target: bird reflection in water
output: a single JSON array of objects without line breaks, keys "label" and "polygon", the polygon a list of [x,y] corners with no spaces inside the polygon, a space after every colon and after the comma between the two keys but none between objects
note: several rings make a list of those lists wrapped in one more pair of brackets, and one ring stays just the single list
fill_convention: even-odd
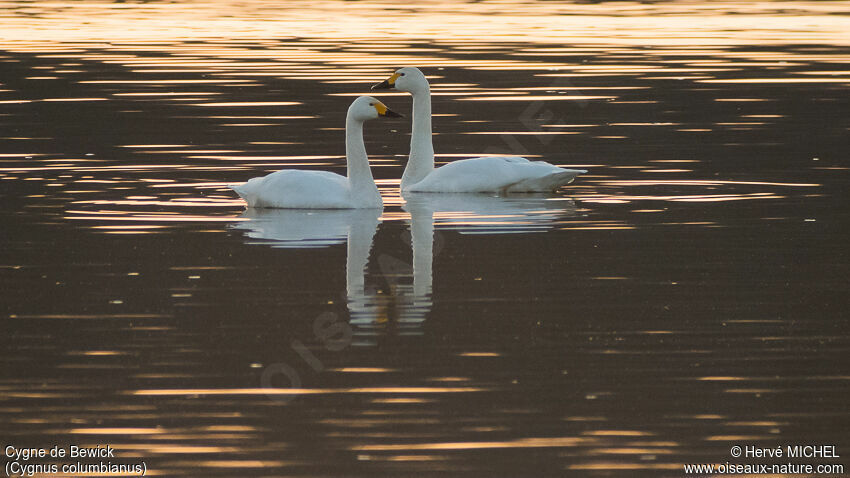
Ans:
[{"label": "bird reflection in water", "polygon": [[[343,210],[248,209],[240,217],[249,219],[235,224],[231,228],[244,232],[247,244],[262,244],[275,248],[319,248],[347,243],[346,274],[346,297],[353,334],[353,345],[376,345],[380,337],[387,335],[422,335],[424,323],[432,308],[433,264],[443,242],[441,230],[448,230],[462,234],[540,233],[552,229],[564,220],[577,214],[575,203],[570,199],[540,195],[522,195],[502,197],[477,194],[447,194],[409,193],[404,196],[403,210],[408,214],[412,263],[374,246],[381,213],[376,209]],[[371,257],[381,279],[366,282]]]}]

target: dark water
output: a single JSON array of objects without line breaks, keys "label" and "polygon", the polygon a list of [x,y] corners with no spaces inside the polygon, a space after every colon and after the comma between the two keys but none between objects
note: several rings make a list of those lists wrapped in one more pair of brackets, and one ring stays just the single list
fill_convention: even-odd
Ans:
[{"label": "dark water", "polygon": [[[590,4],[516,3],[427,4],[406,8],[362,2],[321,2],[296,6],[267,3],[2,3],[0,57],[0,316],[3,332],[0,419],[4,447],[113,446],[119,463],[145,463],[149,474],[168,476],[683,476],[683,463],[758,463],[729,456],[730,446],[835,445],[844,457],[850,445],[847,200],[850,93],[850,3],[838,2]],[[366,128],[367,149],[387,207],[381,212],[246,212],[226,185],[288,166],[344,172],[342,121],[349,102],[400,65],[419,65],[432,78],[438,160],[488,153],[516,153],[590,171],[556,196],[398,196],[409,138],[407,120],[371,122]],[[394,110],[410,113],[409,96],[381,95]],[[801,461],[849,465],[843,458]]]}]

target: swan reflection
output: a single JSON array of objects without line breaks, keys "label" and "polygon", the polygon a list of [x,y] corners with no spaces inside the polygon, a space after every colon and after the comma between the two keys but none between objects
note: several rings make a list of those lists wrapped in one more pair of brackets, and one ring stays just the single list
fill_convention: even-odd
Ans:
[{"label": "swan reflection", "polygon": [[[243,231],[249,244],[263,244],[278,248],[315,248],[347,243],[346,297],[353,334],[353,345],[375,345],[381,337],[389,335],[406,336],[423,334],[423,324],[432,308],[433,263],[440,246],[435,247],[435,230],[447,230],[464,234],[492,234],[541,232],[552,228],[565,218],[577,214],[573,200],[535,195],[500,197],[470,194],[446,194],[410,193],[405,195],[403,208],[409,215],[408,223],[412,260],[372,247],[380,219],[381,210],[314,210],[248,209],[241,216],[248,219],[231,227]],[[372,264],[369,285],[366,280],[371,257]]]},{"label": "swan reflection", "polygon": [[377,255],[382,275],[389,286],[392,308],[387,307],[385,315],[370,317],[367,313],[356,317],[352,308],[352,323],[358,327],[354,334],[378,333],[387,324],[395,326],[399,335],[422,334],[422,325],[432,307],[433,265],[435,253],[439,253],[439,247],[435,252],[435,228],[446,229],[466,234],[487,234],[540,232],[551,228],[562,219],[576,214],[575,204],[572,200],[560,198],[552,199],[542,195],[528,195],[503,197],[474,194],[450,194],[408,193],[403,196],[405,203],[402,208],[409,214],[410,241],[412,250],[412,265],[385,254]]},{"label": "swan reflection", "polygon": [[[369,248],[382,212],[378,209],[347,209],[329,210],[307,209],[267,209],[247,208],[240,217],[249,219],[232,225],[232,229],[244,231],[245,236],[258,241],[245,241],[249,244],[263,244],[278,248],[318,248],[346,242],[351,235],[356,235],[356,241],[366,241]],[[360,237],[363,233],[368,237]]]},{"label": "swan reflection", "polygon": [[411,214],[411,222],[428,221],[439,229],[451,229],[463,234],[490,234],[542,232],[551,229],[564,219],[577,214],[576,204],[572,199],[544,194],[527,194],[503,196],[497,196],[481,194],[451,194],[407,193],[403,196],[406,202],[404,209]]}]

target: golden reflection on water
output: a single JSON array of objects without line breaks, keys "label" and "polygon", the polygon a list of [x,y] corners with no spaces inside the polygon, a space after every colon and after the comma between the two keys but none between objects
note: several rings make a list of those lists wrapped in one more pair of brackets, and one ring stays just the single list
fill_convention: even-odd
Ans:
[{"label": "golden reflection on water", "polygon": [[[459,67],[475,70],[563,70],[558,73],[539,73],[546,76],[597,74],[628,75],[660,71],[668,73],[726,73],[740,70],[728,67],[796,67],[795,61],[844,61],[833,55],[788,52],[728,51],[729,46],[781,44],[793,35],[795,43],[848,45],[848,19],[813,2],[769,2],[743,7],[740,3],[714,2],[709,4],[669,2],[648,5],[623,2],[611,16],[608,4],[561,4],[554,2],[520,2],[435,4],[417,4],[415,16],[384,2],[343,3],[317,0],[297,7],[275,2],[247,5],[224,1],[207,1],[203,5],[175,3],[116,8],[108,4],[59,2],[48,7],[9,1],[0,3],[8,12],[2,16],[10,52],[38,53],[41,58],[69,58],[122,65],[140,74],[205,73],[216,78],[195,79],[169,78],[125,80],[79,80],[86,84],[133,84],[154,86],[184,83],[250,86],[256,81],[238,76],[277,76],[282,78],[369,84],[380,79],[390,69],[410,61],[410,54],[423,67]],[[568,61],[572,55],[645,56],[644,64],[588,64]],[[494,50],[508,52],[512,59],[453,58],[459,54],[475,54]],[[300,41],[270,41],[278,31],[297,31]],[[799,82],[846,81],[827,77],[772,80],[765,81]],[[763,82],[756,79],[707,78],[696,81],[715,82]],[[499,44],[520,39],[528,46],[516,52]],[[334,20],[342,7],[353,21],[339,23]],[[653,62],[654,58],[687,55],[688,59]],[[801,23],[800,12],[806,12],[818,21]],[[428,48],[410,47],[424,38],[432,42]],[[694,55],[728,57],[696,61]],[[340,48],[340,40],[361,42]],[[637,47],[654,46],[651,52],[632,50]],[[551,48],[551,44],[570,44],[570,48]],[[562,61],[541,62],[541,56]],[[205,18],[201,12],[216,12]],[[370,19],[381,18],[380,26]]]},{"label": "golden reflection on water", "polygon": [[592,445],[599,442],[594,438],[572,437],[557,437],[553,438],[528,438],[498,442],[454,442],[432,443],[394,444],[354,446],[353,451],[392,451],[407,450],[411,451],[418,450],[464,450],[510,448],[538,448],[561,447],[571,447]]},{"label": "golden reflection on water", "polygon": [[[776,104],[752,91],[722,91],[734,85],[796,89],[819,85],[840,88],[850,83],[843,55],[808,50],[766,51],[769,46],[802,45],[850,46],[850,6],[841,2],[622,2],[611,4],[507,1],[501,2],[417,3],[315,1],[298,3],[209,1],[190,3],[0,2],[5,54],[0,63],[15,63],[15,53],[66,63],[37,69],[25,81],[50,82],[53,77],[90,89],[84,96],[31,98],[5,84],[0,90],[3,109],[90,104],[142,106],[167,102],[182,107],[172,118],[204,118],[230,129],[266,128],[292,121],[324,119],[292,91],[256,99],[251,93],[274,80],[310,81],[332,86],[324,96],[343,105],[398,66],[414,63],[428,69],[437,99],[508,108],[526,102],[559,103],[607,102],[636,108],[657,105],[655,81],[688,80],[700,88],[717,88],[716,107]],[[0,153],[0,179],[42,182],[58,191],[27,196],[42,199],[64,194],[62,218],[105,234],[151,234],[168,232],[182,223],[223,223],[246,220],[235,216],[242,204],[225,185],[202,173],[244,174],[289,167],[342,168],[342,155],[286,151],[285,147],[305,144],[298,138],[259,135],[248,142],[223,145],[170,144],[157,138],[135,138],[118,145],[130,158],[38,153]],[[675,453],[680,444],[655,432],[621,429],[599,410],[561,418],[568,423],[600,425],[571,436],[487,436],[474,439],[374,430],[379,425],[441,424],[440,418],[372,413],[369,417],[327,418],[321,425],[338,428],[326,436],[356,435],[360,444],[345,446],[362,460],[401,462],[452,461],[457,455],[427,452],[553,448],[582,458],[565,468],[600,471],[678,469],[681,465],[651,461]],[[611,165],[602,157],[567,192],[582,205],[617,205],[637,202],[698,203],[781,199],[823,187],[817,182],[705,179],[696,175],[703,163],[696,158],[654,159]],[[381,386],[309,388],[217,388],[193,383],[174,388],[134,384],[124,395],[143,398],[249,400],[269,396],[362,397],[371,404],[415,410],[455,395],[500,391],[458,371],[430,375],[429,386]],[[193,469],[283,467],[292,461],[244,459],[261,427],[241,424],[180,429],[73,422],[64,432],[80,436],[144,436],[148,443],[115,444],[117,449],[161,455],[228,454],[220,459],[181,460],[170,465]],[[561,136],[598,134],[593,139],[628,150],[635,131],[674,129],[697,139],[722,129],[767,128],[788,117],[773,111],[742,109],[732,117],[753,120],[697,124],[634,116],[595,123],[583,118],[553,119],[541,128],[575,128],[581,131],[526,130],[512,115],[494,127],[484,114],[477,117],[442,112],[435,117],[471,120],[457,136]],[[465,210],[439,212],[433,217],[440,225],[458,229],[540,225],[536,218]],[[706,374],[686,380],[742,387],[721,389],[724,394],[779,394],[786,388],[749,386],[788,378]],[[8,316],[11,321],[121,321],[172,318],[169,314],[37,313]],[[551,219],[555,229],[574,231],[613,231],[637,229],[631,220],[578,215]],[[489,84],[495,76],[444,84],[440,68],[456,68],[483,74],[523,75],[555,84],[527,88]],[[56,366],[75,370],[121,368],[108,361],[127,352],[101,347],[67,352],[78,362]],[[2,398],[80,399],[84,388],[50,388],[1,390]],[[411,215],[399,210],[398,178],[377,181],[388,207],[383,221],[409,221]],[[329,371],[342,377],[384,377],[402,369],[379,366],[342,366]],[[770,420],[742,421],[716,412],[679,417],[688,420],[726,420],[725,426],[762,428],[782,425]],[[480,345],[454,355],[485,367],[509,354]],[[718,428],[717,433],[698,437],[709,443],[769,438],[769,429],[745,434]],[[614,271],[590,277],[594,284],[632,284],[633,277]],[[193,379],[198,374],[149,371],[132,376],[137,379]],[[601,356],[666,354],[671,352],[621,350],[607,346],[587,353]],[[373,166],[402,166],[405,150],[394,154],[372,154]],[[720,227],[714,220],[667,221],[660,225]],[[648,217],[664,216],[666,204],[631,209]],[[125,70],[133,79],[106,72],[76,76],[101,66]],[[679,336],[679,330],[637,331],[640,337]],[[52,138],[15,132],[14,141],[44,141]],[[572,78],[592,81],[590,88],[554,83]],[[171,298],[191,298],[195,290],[170,288]],[[707,346],[675,353],[704,356],[715,352]],[[481,151],[439,153],[440,162]],[[801,381],[846,381],[844,376],[814,376]],[[477,427],[474,433],[504,433],[500,427]],[[776,334],[758,340],[784,342],[794,338]],[[620,86],[623,77],[642,86]],[[182,274],[195,274],[204,267],[190,267]],[[773,68],[784,72],[780,79],[769,75]],[[56,419],[54,425],[67,428],[69,421]],[[673,179],[632,179],[656,175]],[[362,91],[337,91],[341,85]],[[245,145],[270,147],[260,152]],[[408,95],[393,92],[401,103]]]},{"label": "golden reflection on water", "polygon": [[477,387],[376,387],[354,388],[316,389],[290,388],[269,388],[219,389],[156,389],[136,390],[127,393],[131,395],[152,396],[200,396],[231,395],[235,396],[244,395],[272,396],[279,395],[317,395],[340,394],[418,394],[483,392],[489,389]]}]

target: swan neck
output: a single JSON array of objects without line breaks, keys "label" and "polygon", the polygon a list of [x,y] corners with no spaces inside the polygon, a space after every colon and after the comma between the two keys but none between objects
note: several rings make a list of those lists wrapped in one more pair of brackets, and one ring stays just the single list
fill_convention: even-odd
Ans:
[{"label": "swan neck", "polygon": [[347,175],[353,191],[371,186],[375,187],[374,179],[370,168],[363,138],[363,121],[353,118],[349,112],[346,121],[346,126],[345,130],[346,138],[346,153]]},{"label": "swan neck", "polygon": [[404,172],[401,185],[402,189],[410,185],[418,183],[434,170],[434,153],[432,139],[432,120],[430,87],[426,84],[425,87],[413,93],[413,120],[409,160]]}]

